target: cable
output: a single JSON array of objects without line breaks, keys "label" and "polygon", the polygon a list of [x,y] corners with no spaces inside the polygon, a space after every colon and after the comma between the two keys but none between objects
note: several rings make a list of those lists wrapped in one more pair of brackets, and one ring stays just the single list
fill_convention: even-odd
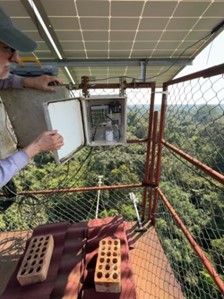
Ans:
[{"label": "cable", "polygon": [[95,140],[95,136],[96,138],[97,131],[99,127],[100,123],[102,123],[102,120],[99,118],[95,126],[93,123],[93,119],[92,122],[92,126],[94,130],[91,137],[92,142],[96,141]]},{"label": "cable", "polygon": [[197,41],[186,48],[182,51],[173,63],[174,64],[172,64],[165,70],[161,72],[154,76],[147,78],[146,79],[146,80],[150,80],[151,79],[156,78],[165,73],[169,70],[177,63],[180,58],[187,50],[203,40],[207,39],[211,34],[212,33],[208,33],[207,35]]},{"label": "cable", "polygon": [[[117,77],[109,77],[97,79],[94,79],[90,80],[89,78],[89,82],[103,81],[111,79],[116,79],[121,77],[115,76]],[[124,76],[125,78],[127,77],[125,76]]]},{"label": "cable", "polygon": [[91,156],[93,149],[93,147],[90,147],[90,149],[86,156],[82,162],[80,162],[80,166],[79,167],[75,173],[72,177],[69,177],[69,181],[72,181],[72,179],[76,178],[76,177],[83,167],[86,162]]},{"label": "cable", "polygon": [[222,20],[219,24],[214,27],[210,33],[211,35],[215,33],[220,29],[223,27],[224,27],[224,20]]},{"label": "cable", "polygon": [[207,55],[206,65],[208,65],[209,60],[211,52],[212,46],[213,46],[213,42],[212,42],[209,48],[208,57]]},{"label": "cable", "polygon": [[[146,78],[145,81],[150,80],[154,78],[156,78],[167,72],[169,70],[176,64],[181,57],[187,50],[203,40],[205,40],[210,36],[215,33],[223,26],[224,26],[224,21],[223,21],[218,25],[209,33],[200,39],[189,46],[183,50],[172,64],[165,70],[161,72],[154,76]],[[116,79],[120,78],[120,76],[118,77],[113,77],[103,78],[91,80],[89,80],[90,82],[103,81],[103,80]],[[142,80],[134,77],[125,76],[121,76],[128,79],[132,79],[133,81],[137,81]]]},{"label": "cable", "polygon": [[59,181],[57,188],[60,189],[61,189],[62,184],[64,183],[69,174],[70,168],[70,161],[67,162],[67,167],[66,172],[64,178]]}]

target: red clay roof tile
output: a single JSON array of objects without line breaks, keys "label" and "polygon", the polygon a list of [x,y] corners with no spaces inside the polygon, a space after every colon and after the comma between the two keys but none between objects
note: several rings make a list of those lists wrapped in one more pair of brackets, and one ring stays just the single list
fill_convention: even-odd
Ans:
[{"label": "red clay roof tile", "polygon": [[[33,236],[48,234],[52,234],[54,238],[54,249],[48,274],[46,281],[28,286],[20,286],[16,278],[17,273],[24,255],[21,258],[3,294],[0,299],[22,299],[26,298],[33,299],[58,299],[56,298],[72,299],[77,297],[87,299],[101,298],[114,299],[118,298],[123,299],[127,298],[136,299],[135,287],[132,273],[129,261],[128,245],[124,222],[122,217],[109,217],[109,218],[93,220],[89,222],[85,222],[74,224],[66,223],[68,222],[39,226],[33,231]],[[121,239],[121,293],[117,294],[103,293],[96,293],[94,283],[94,274],[97,256],[99,241],[106,237]]]}]

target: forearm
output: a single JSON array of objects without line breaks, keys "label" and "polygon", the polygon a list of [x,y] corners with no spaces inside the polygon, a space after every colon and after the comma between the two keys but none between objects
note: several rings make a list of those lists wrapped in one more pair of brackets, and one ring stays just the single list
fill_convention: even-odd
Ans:
[{"label": "forearm", "polygon": [[19,76],[11,74],[8,78],[4,79],[0,79],[0,90],[3,89],[12,89],[10,88],[18,89],[22,89],[23,87],[23,83],[24,77]]},{"label": "forearm", "polygon": [[29,158],[26,152],[22,150],[12,155],[5,159],[1,159],[0,162],[0,188],[3,186],[15,175],[25,166],[29,163]]},{"label": "forearm", "polygon": [[54,87],[50,86],[51,84],[55,86],[58,86],[62,84],[62,83],[58,78],[54,76],[43,75],[41,76],[30,78],[28,77],[24,78],[23,83],[23,87],[28,88],[36,89],[48,92],[54,92],[56,91]]},{"label": "forearm", "polygon": [[[62,81],[57,78],[58,77],[45,75],[34,77],[24,77],[13,74],[9,74],[11,75],[8,78],[4,79],[0,79],[0,90],[3,89],[13,89],[11,88],[18,89],[28,88],[40,90],[48,92],[54,92],[56,91],[54,87],[52,87],[54,86],[58,86],[62,84]],[[50,86],[52,84],[53,86]]]}]

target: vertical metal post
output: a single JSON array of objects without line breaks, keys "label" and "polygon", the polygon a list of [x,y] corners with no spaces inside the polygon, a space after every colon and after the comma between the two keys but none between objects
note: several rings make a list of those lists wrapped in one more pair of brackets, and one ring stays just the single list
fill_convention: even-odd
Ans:
[{"label": "vertical metal post", "polygon": [[[158,146],[157,163],[155,173],[155,185],[158,186],[159,184],[161,169],[162,149],[162,141],[164,132],[165,124],[165,117],[167,101],[167,87],[165,86],[163,86],[163,90],[162,103],[160,114],[160,126],[159,131]],[[152,216],[151,221],[152,219],[152,225],[155,225],[156,215],[158,204],[158,192],[154,192],[154,200],[152,210]]]},{"label": "vertical metal post", "polygon": [[147,197],[148,189],[147,187],[144,187],[143,192],[143,200],[142,207],[143,205],[142,212],[142,221],[144,221],[145,217],[145,212],[146,214],[145,208],[146,210],[146,201]]},{"label": "vertical metal post", "polygon": [[[150,165],[151,147],[152,134],[153,122],[154,107],[155,93],[155,83],[152,84],[150,103],[149,118],[148,124],[148,128],[147,147],[146,155],[145,168],[145,173],[144,177],[143,184],[148,185],[149,183],[149,171]],[[142,221],[143,221],[145,217],[145,213],[147,194],[147,187],[148,189],[147,185],[144,190],[143,197],[142,219]]]},{"label": "vertical metal post", "polygon": [[150,171],[149,180],[150,184],[151,184],[155,183],[154,173],[155,163],[156,145],[157,139],[157,135],[158,117],[158,111],[155,111],[154,113],[153,126],[152,143],[151,160],[150,167]]},{"label": "vertical metal post", "polygon": [[149,180],[149,168],[151,153],[152,132],[153,124],[154,106],[155,92],[155,83],[151,91],[150,107],[149,114],[148,129],[147,146],[146,159],[145,166],[145,170],[144,183],[147,184],[148,184]]},{"label": "vertical metal post", "polygon": [[81,82],[83,96],[86,98],[89,97],[88,85],[89,81],[89,77],[85,76],[82,76],[82,84]]},{"label": "vertical metal post", "polygon": [[140,68],[141,71],[140,76],[140,80],[141,82],[145,82],[146,80],[146,71],[147,61],[142,61],[140,62],[141,70]]},{"label": "vertical metal post", "polygon": [[163,90],[162,103],[160,115],[160,126],[159,131],[158,146],[157,165],[156,169],[155,182],[158,187],[159,183],[159,182],[161,170],[161,166],[162,150],[162,142],[164,133],[165,123],[165,118],[167,102],[167,87],[165,86],[164,85]]},{"label": "vertical metal post", "polygon": [[126,79],[125,81],[124,77],[120,77],[119,80],[120,87],[119,94],[120,97],[124,97],[126,94]]},{"label": "vertical metal post", "polygon": [[[97,201],[96,208],[95,219],[99,218],[98,217],[99,207],[100,198],[101,190],[97,190]],[[98,186],[100,187],[102,185],[102,181],[103,177],[104,176],[100,175],[98,177]]]},{"label": "vertical metal post", "polygon": [[153,192],[154,192],[152,188],[151,187],[148,191],[148,197],[149,203],[148,216],[148,220],[151,220],[152,210],[153,196]]}]

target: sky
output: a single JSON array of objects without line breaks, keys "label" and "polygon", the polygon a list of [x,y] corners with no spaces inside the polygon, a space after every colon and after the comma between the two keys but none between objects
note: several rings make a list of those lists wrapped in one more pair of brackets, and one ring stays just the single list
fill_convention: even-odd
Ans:
[{"label": "sky", "polygon": [[180,72],[176,78],[179,77],[198,71],[214,66],[219,64],[224,63],[224,31],[218,35],[193,61],[193,65],[189,66],[187,66]]},{"label": "sky", "polygon": [[[218,35],[210,44],[205,47],[205,49],[200,52],[193,61],[191,65],[185,67],[175,78],[178,78],[198,71],[206,69],[210,67],[224,63],[224,31]],[[200,105],[206,103],[206,102],[212,105],[216,104],[221,100],[217,98],[211,88],[207,84],[203,84],[203,91],[208,90],[204,95],[206,99],[201,97],[201,92],[194,94],[194,99],[190,99],[191,93],[186,93],[186,102],[189,104],[194,104],[197,100],[197,104]],[[224,97],[223,80],[219,80],[216,84],[215,89],[220,90],[219,94],[220,98],[223,94],[222,104],[223,103]],[[155,104],[160,106],[161,100],[161,94],[157,93],[155,97]],[[176,104],[173,101],[172,104]],[[211,81],[216,79],[213,78]],[[169,106],[169,100],[168,103]]]}]

